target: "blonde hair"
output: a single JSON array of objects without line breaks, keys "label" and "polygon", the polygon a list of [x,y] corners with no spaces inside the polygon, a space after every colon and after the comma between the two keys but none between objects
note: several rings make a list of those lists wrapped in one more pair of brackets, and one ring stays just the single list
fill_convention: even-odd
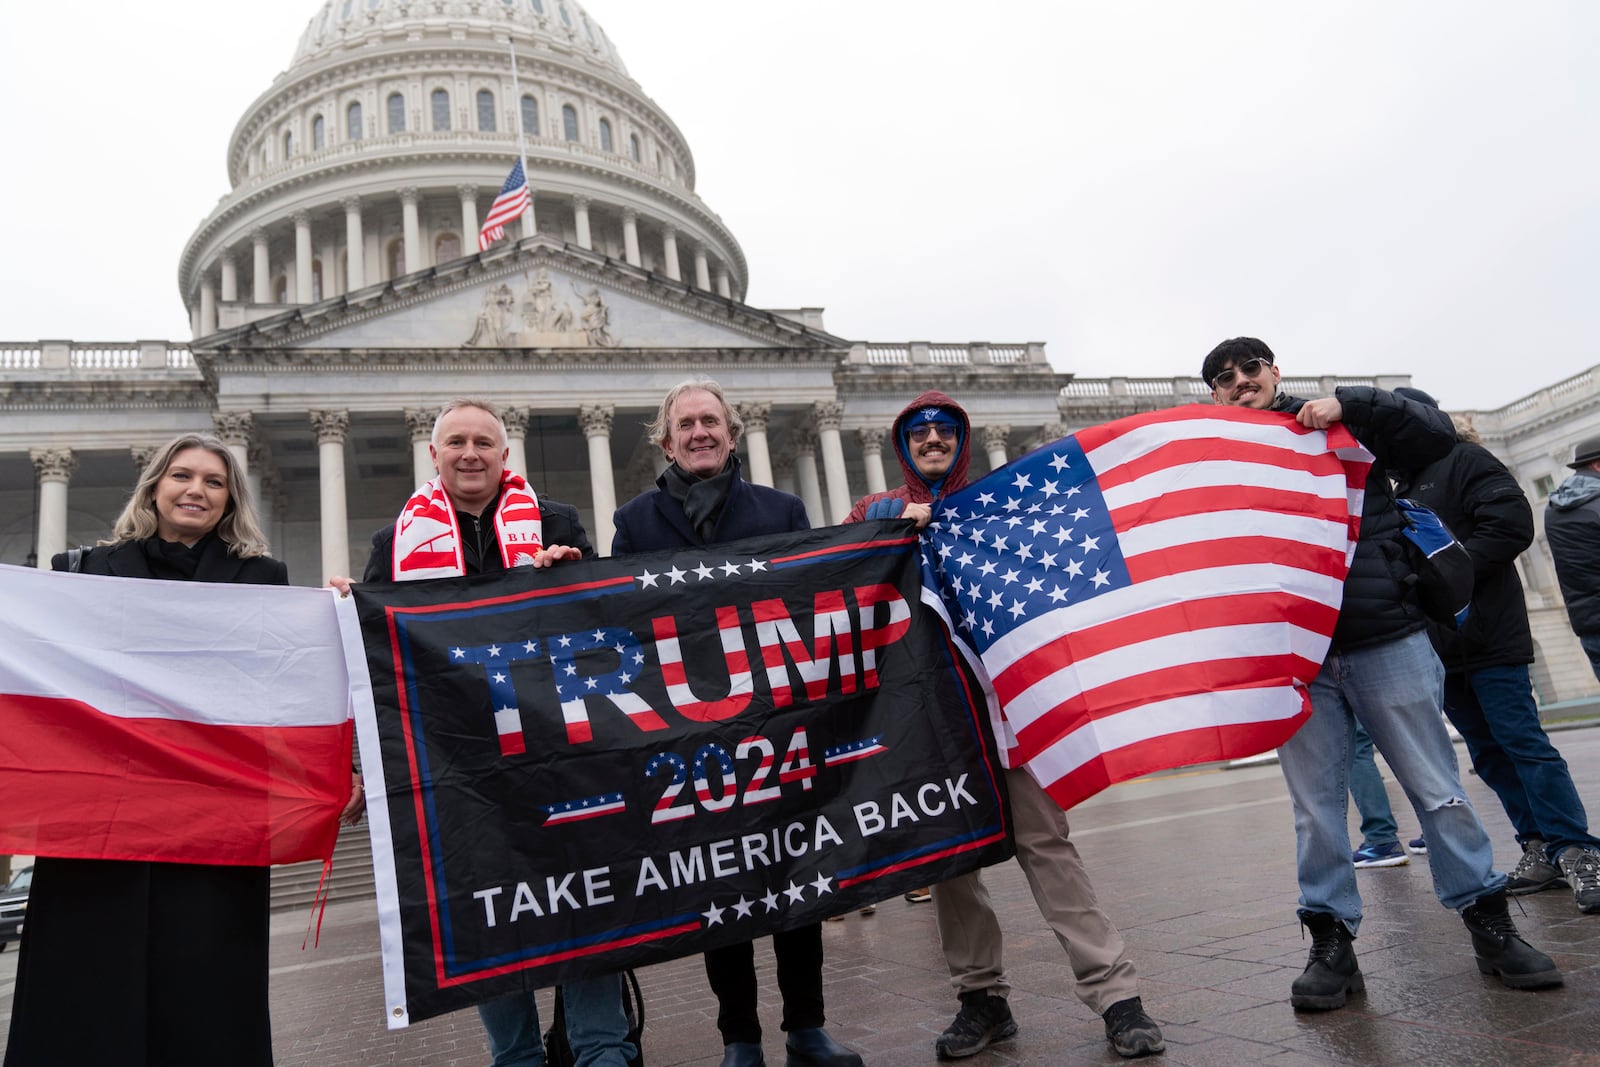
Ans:
[{"label": "blonde hair", "polygon": [[144,468],[128,501],[114,524],[110,538],[98,543],[108,545],[150,538],[158,533],[158,518],[154,501],[156,487],[180,452],[194,448],[202,449],[218,457],[225,467],[229,500],[223,516],[214,530],[229,547],[230,554],[243,559],[267,556],[269,549],[267,538],[261,529],[247,481],[233,453],[218,437],[210,434],[189,433],[181,435],[157,449]]},{"label": "blonde hair", "polygon": [[650,440],[660,446],[667,445],[671,436],[671,410],[673,405],[683,394],[693,391],[703,391],[712,395],[721,403],[730,436],[730,444],[737,445],[744,428],[743,420],[735,408],[728,401],[720,384],[709,378],[702,377],[681,382],[670,389],[664,398],[655,419],[647,425],[646,432]]}]

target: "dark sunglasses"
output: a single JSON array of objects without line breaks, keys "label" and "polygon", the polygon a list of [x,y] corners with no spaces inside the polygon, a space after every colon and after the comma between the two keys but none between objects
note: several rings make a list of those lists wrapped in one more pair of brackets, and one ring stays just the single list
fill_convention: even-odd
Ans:
[{"label": "dark sunglasses", "polygon": [[1259,357],[1255,357],[1244,361],[1236,366],[1219,372],[1212,380],[1211,384],[1214,389],[1224,389],[1231,388],[1241,375],[1249,378],[1253,378],[1262,371],[1263,367],[1272,365],[1269,360]]},{"label": "dark sunglasses", "polygon": [[909,440],[915,443],[921,443],[927,440],[929,436],[936,433],[941,439],[955,440],[958,434],[958,428],[953,425],[938,423],[926,423],[910,428],[907,432]]}]

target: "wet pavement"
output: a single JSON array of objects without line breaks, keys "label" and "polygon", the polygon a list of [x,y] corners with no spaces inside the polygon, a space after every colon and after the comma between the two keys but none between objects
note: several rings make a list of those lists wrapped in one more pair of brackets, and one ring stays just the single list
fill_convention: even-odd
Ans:
[{"label": "wet pavement", "polygon": [[[1107,911],[1122,929],[1141,975],[1144,1004],[1166,1032],[1166,1064],[1408,1064],[1426,1067],[1600,1065],[1600,915],[1580,916],[1566,888],[1521,898],[1511,912],[1530,941],[1552,955],[1567,975],[1564,989],[1515,993],[1478,974],[1464,926],[1433,895],[1426,856],[1404,867],[1358,871],[1367,911],[1356,948],[1369,988],[1341,1011],[1298,1015],[1287,1005],[1288,985],[1303,967],[1308,947],[1295,918],[1294,842],[1289,805],[1278,768],[1270,766],[1185,773],[1116,786],[1072,812],[1073,832]],[[317,949],[300,950],[308,915],[302,910],[273,916],[272,1003],[276,1060],[281,1067],[407,1064],[482,1066],[490,1061],[475,1012],[467,1011],[393,1032],[385,1031],[374,907],[368,901],[330,906]],[[829,1030],[877,1067],[934,1064],[933,1042],[957,1009],[934,932],[932,907],[896,899],[882,903],[875,915],[824,924]],[[1039,918],[1019,869],[1010,862],[986,874],[1002,923],[1018,1036],[964,1062],[973,1065],[1116,1063],[1098,1019],[1077,1000],[1064,954]],[[715,1008],[698,957],[641,970],[648,1014],[644,1045],[650,1067],[716,1066],[722,1054],[714,1026]],[[1600,822],[1600,728],[1554,734],[1595,821]],[[1499,865],[1513,866],[1520,854],[1495,797],[1470,775],[1466,787],[1494,838]],[[768,1062],[784,1062],[769,949],[758,947]],[[9,1023],[16,951],[0,953],[0,1028]],[[1416,818],[1391,780],[1390,789],[1404,838],[1416,837]]]}]

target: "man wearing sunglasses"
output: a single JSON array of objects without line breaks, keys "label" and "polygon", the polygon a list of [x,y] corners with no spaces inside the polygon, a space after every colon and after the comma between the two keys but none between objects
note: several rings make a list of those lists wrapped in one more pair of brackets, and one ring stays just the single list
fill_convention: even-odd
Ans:
[{"label": "man wearing sunglasses", "polygon": [[[1123,1057],[1145,1057],[1165,1050],[1160,1027],[1143,1011],[1135,970],[1118,929],[1100,908],[1080,856],[1070,840],[1066,815],[1025,770],[1008,769],[1004,776],[1009,797],[1018,863],[1023,867],[1041,913],[1065,950],[1076,980],[1074,992],[1085,1005],[1102,1017],[1108,1042]],[[961,1005],[958,1015],[934,1043],[939,1059],[965,1058],[1018,1033],[1008,1003],[1009,986],[1003,967],[1001,929],[979,871],[942,882],[934,890],[935,916],[948,968]],[[946,394],[932,390],[917,397],[897,416],[890,434],[905,478],[902,486],[858,500],[845,522],[906,517],[925,527],[942,497],[967,485],[970,425],[966,412]]]},{"label": "man wearing sunglasses", "polygon": [[1442,411],[1389,391],[1363,386],[1340,387],[1333,397],[1305,400],[1283,393],[1273,352],[1259,339],[1242,337],[1223,341],[1207,355],[1200,370],[1217,404],[1286,412],[1307,428],[1322,429],[1341,421],[1376,458],[1367,478],[1359,536],[1328,655],[1310,688],[1311,717],[1279,750],[1280,765],[1294,805],[1301,921],[1313,936],[1307,967],[1292,985],[1290,1002],[1296,1010],[1334,1010],[1365,985],[1352,946],[1361,921],[1362,907],[1347,837],[1348,790],[1354,722],[1362,723],[1414,803],[1426,838],[1435,893],[1444,905],[1460,912],[1471,937],[1478,968],[1515,990],[1561,986],[1562,976],[1550,958],[1521,939],[1508,913],[1504,874],[1494,869],[1491,841],[1461,787],[1454,750],[1441,721],[1444,670],[1433,650],[1402,541],[1402,523],[1390,484],[1390,471],[1415,469],[1445,457],[1456,444],[1454,426]]}]

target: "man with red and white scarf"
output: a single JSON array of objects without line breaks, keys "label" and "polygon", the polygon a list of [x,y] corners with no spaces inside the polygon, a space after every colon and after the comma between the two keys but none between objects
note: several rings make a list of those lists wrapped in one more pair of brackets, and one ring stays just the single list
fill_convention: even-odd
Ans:
[{"label": "man with red and white scarf", "polygon": [[[1027,878],[1039,910],[1066,952],[1075,977],[1078,999],[1103,1018],[1107,1039],[1119,1056],[1143,1057],[1164,1051],[1160,1027],[1143,1011],[1135,969],[1118,930],[1100,907],[1078,851],[1070,841],[1066,815],[1025,769],[1008,769],[1005,773],[1017,859]],[[1016,1034],[1018,1028],[1008,1006],[1009,985],[1003,969],[1001,929],[979,871],[938,884],[933,895],[941,943],[961,1007],[954,1021],[935,1041],[939,1059],[965,1058]],[[966,486],[971,432],[967,413],[947,395],[933,390],[919,395],[897,416],[890,435],[905,478],[903,486],[858,500],[845,522],[908,517],[924,528],[945,496]]]},{"label": "man with red and white scarf", "polygon": [[[373,549],[363,575],[363,581],[401,581],[497,572],[516,566],[544,567],[565,559],[592,558],[595,554],[575,506],[538,497],[521,475],[505,469],[508,447],[506,430],[493,404],[483,400],[457,399],[446,404],[435,420],[430,449],[437,476],[417,489],[394,523],[373,534]],[[619,976],[607,975],[565,983],[561,986],[568,1038],[578,1063],[598,1067],[625,1067],[637,1052],[628,1040]],[[534,995],[526,992],[478,1005],[496,1067],[544,1067],[545,1057]],[[333,578],[329,584],[347,592],[348,579]]]}]

